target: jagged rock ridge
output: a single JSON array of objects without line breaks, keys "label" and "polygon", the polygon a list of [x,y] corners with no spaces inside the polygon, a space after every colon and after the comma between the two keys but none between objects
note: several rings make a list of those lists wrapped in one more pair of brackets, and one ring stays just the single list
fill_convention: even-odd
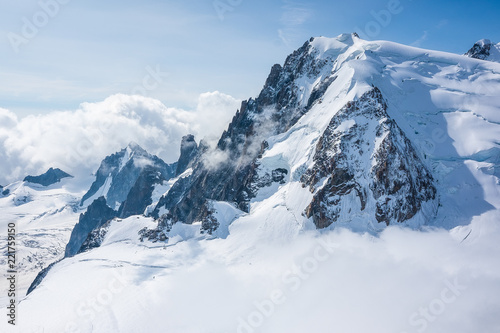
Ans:
[{"label": "jagged rock ridge", "polygon": [[35,279],[31,284],[26,293],[26,295],[30,294],[33,290],[35,290],[38,286],[43,280],[51,269],[54,266],[59,262],[62,260],[62,259],[52,263],[40,271],[37,275]]},{"label": "jagged rock ridge", "polygon": [[[329,88],[337,82],[342,60],[350,59],[342,54],[359,39],[354,35],[342,35],[335,43],[334,49],[325,51],[317,47],[313,38],[288,57],[283,66],[274,65],[259,97],[243,102],[226,131],[222,135],[214,152],[208,148],[200,150],[194,162],[192,175],[177,182],[159,202],[152,215],[160,220],[159,229],[168,229],[176,222],[190,223],[201,220],[203,230],[210,233],[217,229],[218,223],[209,207],[212,201],[229,201],[244,212],[249,212],[249,204],[261,188],[267,187],[276,182],[283,184],[291,171],[284,167],[277,167],[269,170],[261,166],[261,157],[268,148],[267,138],[287,132],[316,105],[321,104]],[[312,218],[318,228],[324,228],[336,222],[345,223],[356,217],[385,224],[406,222],[416,218],[422,223],[433,216],[437,208],[437,194],[433,177],[402,130],[387,114],[387,106],[378,88],[373,88],[361,97],[350,102],[335,115],[319,140],[313,162],[299,180],[309,188],[314,197],[303,213],[308,218]],[[222,154],[223,158],[214,165],[212,159]]]},{"label": "jagged rock ridge", "polygon": [[[168,211],[160,221],[168,221],[190,223],[202,220],[203,229],[210,232],[218,227],[210,217],[209,200],[233,202],[240,210],[248,211],[250,200],[255,196],[259,181],[256,172],[258,165],[257,160],[266,147],[265,139],[270,136],[285,132],[322,97],[327,88],[336,78],[332,70],[334,59],[321,59],[317,57],[318,51],[311,46],[312,38],[287,58],[283,66],[274,65],[261,93],[257,98],[242,102],[241,109],[237,111],[226,131],[222,134],[215,151],[225,159],[213,166],[211,162],[212,155],[208,148],[200,148],[198,156],[193,164],[193,173],[189,178],[175,184],[166,196],[162,198],[152,216],[159,217],[161,211]],[[299,78],[311,83],[306,87],[297,83]]]}]

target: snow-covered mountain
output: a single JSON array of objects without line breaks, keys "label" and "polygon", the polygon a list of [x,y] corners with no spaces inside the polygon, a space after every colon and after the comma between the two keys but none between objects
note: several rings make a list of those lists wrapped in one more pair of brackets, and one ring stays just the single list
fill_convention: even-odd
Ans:
[{"label": "snow-covered mountain", "polygon": [[[313,221],[318,228],[341,226],[363,231],[376,231],[395,223],[418,227],[425,225],[451,227],[469,223],[473,216],[499,207],[497,182],[498,172],[498,104],[496,95],[499,91],[495,64],[484,64],[464,57],[403,46],[388,42],[366,42],[353,35],[343,35],[335,39],[314,38],[290,55],[283,66],[275,65],[259,97],[245,101],[213,151],[200,151],[189,180],[175,183],[172,188],[160,201],[152,216],[160,217],[159,229],[165,230],[175,222],[193,223],[201,220],[203,229],[210,233],[217,229],[218,222],[211,207],[213,202],[231,202],[243,212],[250,213],[257,202],[268,200],[288,208],[288,219],[304,224]],[[477,130],[481,131],[481,135],[464,136]]]},{"label": "snow-covered mountain", "polygon": [[[0,200],[1,213],[0,222],[6,229],[9,222],[16,221],[18,245],[20,243],[18,269],[20,276],[19,290],[24,294],[41,269],[67,256],[72,256],[80,250],[86,250],[95,237],[90,237],[91,232],[114,217],[124,217],[143,213],[147,206],[157,202],[160,194],[154,194],[155,187],[161,188],[163,183],[175,175],[177,164],[168,165],[159,158],[148,153],[137,144],[132,143],[119,152],[104,159],[89,190],[85,192],[84,188],[89,186],[88,182],[74,179],[70,175],[59,169],[50,168],[46,173],[38,176],[26,176],[22,182],[17,182],[1,188]],[[123,201],[115,202],[116,211],[108,206],[106,200],[107,197]],[[86,202],[98,195],[102,195],[89,204]],[[5,253],[7,244],[1,243],[1,248]],[[105,179],[105,186],[100,186],[101,179]],[[1,262],[6,263],[6,257],[2,257]],[[97,193],[93,188],[98,188]]]},{"label": "snow-covered mountain", "polygon": [[151,166],[158,170],[163,178],[170,179],[175,173],[177,166],[176,164],[168,165],[159,158],[146,152],[142,147],[135,143],[130,143],[127,147],[116,153],[106,157],[102,162],[96,173],[96,178],[88,192],[84,196],[81,201],[81,206],[88,206],[96,199],[102,196],[106,199],[108,206],[115,210],[118,210],[139,177],[145,166]]},{"label": "snow-covered mountain", "polygon": [[[344,34],[334,38],[312,38],[279,65],[274,65],[259,96],[244,102],[214,148],[189,136],[184,138],[178,164],[168,166],[133,145],[105,159],[81,205],[88,208],[72,232],[65,259],[53,265],[37,283],[38,287],[19,303],[19,312],[30,314],[30,320],[19,323],[22,330],[102,332],[302,332],[308,330],[319,332],[411,332],[425,330],[429,332],[496,330],[499,324],[492,319],[500,309],[500,302],[493,298],[480,310],[477,299],[499,291],[500,273],[495,261],[500,253],[500,146],[500,64],[465,56],[421,49],[384,41],[364,41],[355,34]],[[456,302],[441,301],[446,308],[432,326],[417,311],[425,304],[434,304],[452,280]],[[65,320],[61,321],[43,315],[47,305]]]},{"label": "snow-covered mountain", "polygon": [[487,60],[496,62],[500,62],[500,43],[496,44],[492,43],[489,39],[482,39],[475,43],[474,46],[464,55],[474,58],[483,60]]},{"label": "snow-covered mountain", "polygon": [[[178,163],[169,165],[159,158],[148,153],[136,143],[132,143],[119,152],[104,158],[96,174],[96,179],[91,186],[90,190],[84,195],[81,201],[81,206],[88,206],[86,212],[80,216],[79,220],[72,232],[70,240],[66,247],[65,256],[72,256],[88,249],[88,243],[95,243],[92,239],[97,234],[92,232],[100,228],[108,221],[115,217],[125,218],[132,215],[143,214],[146,208],[153,203],[153,193],[156,186],[161,185],[175,176],[178,169]],[[187,144],[184,139],[182,149]],[[190,148],[188,153],[191,154],[192,148]]]}]

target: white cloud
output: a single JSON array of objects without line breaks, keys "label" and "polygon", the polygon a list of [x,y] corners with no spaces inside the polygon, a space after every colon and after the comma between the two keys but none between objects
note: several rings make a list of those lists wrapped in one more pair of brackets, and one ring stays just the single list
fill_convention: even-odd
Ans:
[{"label": "white cloud", "polygon": [[449,24],[449,20],[445,19],[442,19],[438,24],[436,27],[438,29],[440,29]]},{"label": "white cloud", "polygon": [[313,15],[310,9],[290,4],[288,4],[284,7],[285,10],[281,17],[281,23],[286,26],[298,26],[303,24]]},{"label": "white cloud", "polygon": [[241,101],[236,99],[231,96],[216,91],[204,93],[199,96],[198,103],[196,110],[196,117],[193,124],[193,130],[200,139],[204,137],[210,141],[217,140],[225,129],[227,129],[229,123],[239,107],[240,107]]},{"label": "white cloud", "polygon": [[208,151],[203,155],[203,164],[206,169],[211,170],[216,170],[222,166],[227,164],[230,160],[229,152],[227,151],[223,151],[216,148],[218,147],[212,146],[214,147],[210,147]]},{"label": "white cloud", "polygon": [[0,179],[1,185],[24,178],[27,174],[40,174],[50,167],[58,167],[75,176],[88,175],[96,170],[104,157],[125,147],[129,142],[134,141],[150,152],[159,156],[167,162],[173,162],[178,158],[181,136],[191,133],[199,140],[205,136],[212,137],[218,136],[236,111],[239,101],[219,92],[201,94],[196,110],[190,111],[167,107],[159,101],[151,98],[118,94],[97,103],[84,103],[75,111],[58,111],[36,116],[32,115],[18,119],[15,114],[4,109],[0,109]]},{"label": "white cloud", "polygon": [[[157,287],[152,293],[157,296],[158,303],[153,303],[147,310],[155,313],[150,318],[156,318],[164,312],[172,314],[166,328],[182,327],[184,331],[215,332],[405,332],[492,332],[497,325],[495,313],[500,310],[500,301],[494,297],[500,290],[500,268],[495,263],[500,251],[500,247],[495,238],[500,235],[500,227],[485,215],[470,226],[449,231],[441,230],[417,231],[391,226],[378,237],[340,229],[317,236],[316,232],[306,233],[288,243],[282,239],[262,240],[255,244],[249,241],[226,239],[200,253],[198,243],[192,242],[192,251],[200,256],[185,269],[170,272],[163,284],[170,288]],[[199,318],[206,319],[202,328],[196,327]],[[471,228],[474,236],[462,242]],[[331,253],[325,250],[325,244],[333,244]],[[271,301],[276,294],[281,295],[275,304]],[[242,222],[255,228],[250,219]],[[223,253],[232,249],[238,254]],[[216,256],[227,258],[228,263]]]},{"label": "white cloud", "polygon": [[278,31],[278,35],[279,37],[285,45],[289,45],[299,39],[303,39],[301,26],[305,24],[313,15],[313,11],[305,5],[292,2],[288,1],[285,1],[285,5],[283,7],[283,12],[281,17],[280,22],[282,26]]},{"label": "white cloud", "polygon": [[423,42],[425,42],[428,38],[429,34],[428,31],[424,31],[423,35],[411,44],[412,46],[419,47],[421,46]]},{"label": "white cloud", "polygon": [[[285,232],[294,226],[294,221],[265,221],[256,215],[247,215],[232,223],[228,239],[188,240],[169,246],[169,252],[153,247],[147,250],[142,243],[139,251],[129,243],[110,241],[106,245],[87,254],[87,261],[75,260],[55,268],[38,289],[20,304],[22,312],[30,315],[31,320],[19,322],[21,326],[42,327],[51,332],[63,331],[68,322],[76,322],[79,328],[99,332],[119,330],[125,326],[131,331],[158,332],[237,332],[241,333],[310,332],[431,333],[454,332],[498,332],[498,314],[500,310],[500,267],[497,262],[500,252],[498,214],[494,212],[475,218],[471,225],[450,230],[431,230],[417,231],[391,226],[377,237],[341,229],[323,232],[311,230],[289,238]],[[96,318],[83,315],[78,309],[98,298],[109,285],[113,272],[120,272],[124,284],[101,310],[92,312]],[[58,311],[65,320],[55,320],[46,313]],[[113,267],[91,263],[103,261],[121,263]],[[127,232],[135,227],[135,217],[128,225]],[[279,232],[273,235],[277,223]],[[130,300],[135,302],[132,310]]]},{"label": "white cloud", "polygon": [[[18,119],[16,115],[8,110],[1,108],[0,109],[0,128],[5,129],[11,128],[12,127],[16,124]],[[0,132],[0,135],[5,132],[1,131],[3,132]]]}]

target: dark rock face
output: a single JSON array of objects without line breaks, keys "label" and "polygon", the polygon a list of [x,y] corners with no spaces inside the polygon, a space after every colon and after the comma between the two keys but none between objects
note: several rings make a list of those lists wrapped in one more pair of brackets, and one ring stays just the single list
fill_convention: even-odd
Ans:
[{"label": "dark rock face", "polygon": [[[330,70],[324,71],[326,76],[321,77],[322,69],[327,65],[332,66],[331,61],[316,59],[317,52],[311,45],[312,39],[287,58],[284,65],[274,65],[262,91],[258,98],[242,102],[241,109],[237,111],[228,128],[222,135],[216,147],[216,152],[225,158],[214,167],[212,153],[200,148],[192,164],[193,174],[188,178],[176,183],[165,197],[161,199],[152,216],[158,217],[161,210],[169,211],[163,221],[191,223],[195,221],[202,221],[202,228],[208,232],[215,228],[209,204],[210,201],[225,201],[235,203],[238,208],[248,212],[250,199],[254,197],[259,186],[256,171],[259,166],[257,160],[266,148],[265,139],[269,136],[285,132],[322,97],[328,87],[335,79]],[[308,100],[302,100],[304,93],[295,81],[301,77],[313,79],[321,78],[320,84],[314,87]],[[275,170],[270,177],[280,183],[284,178],[284,170]],[[261,185],[267,182],[260,180]]]},{"label": "dark rock face", "polygon": [[160,184],[166,180],[161,172],[157,168],[150,166],[146,166],[141,172],[135,183],[128,194],[126,200],[121,205],[118,212],[118,217],[125,218],[134,215],[144,214],[145,208],[152,204],[152,194],[154,190],[154,184]]},{"label": "dark rock face", "polygon": [[288,170],[282,168],[278,168],[272,171],[271,177],[272,175],[272,180],[273,182],[277,182],[281,184],[284,184],[284,180],[286,175],[288,174]]},{"label": "dark rock face", "polygon": [[492,45],[491,41],[487,40],[482,40],[478,42],[474,44],[474,45],[470,50],[465,53],[465,55],[470,57],[483,60],[487,60],[490,55],[490,52]]},{"label": "dark rock face", "polygon": [[[131,143],[128,147],[104,159],[96,175],[96,179],[90,189],[82,199],[81,204],[96,194],[102,188],[108,186],[110,190],[104,193],[107,197],[101,196],[92,202],[85,213],[80,216],[79,222],[72,231],[70,240],[66,247],[66,256],[72,256],[83,251],[100,246],[109,226],[106,222],[116,217],[126,218],[133,215],[143,214],[147,206],[152,205],[152,194],[156,185],[173,177],[178,163],[168,165],[159,158],[148,153],[137,144]],[[110,208],[110,199],[112,208],[120,204],[117,210]],[[192,138],[186,138],[188,147]]]},{"label": "dark rock face", "polygon": [[[313,167],[307,170],[301,178],[303,186],[309,186],[311,192],[315,194],[305,213],[307,217],[311,217],[318,228],[324,228],[351,213],[342,210],[344,200],[352,201],[356,198],[361,211],[365,210],[367,203],[373,202],[376,209],[375,216],[376,220],[387,224],[409,220],[420,210],[423,202],[435,199],[436,193],[432,177],[418,156],[403,132],[387,114],[387,106],[379,90],[375,88],[365,94],[358,100],[349,103],[334,116],[317,144]],[[321,187],[324,178],[327,182]]]},{"label": "dark rock face", "polygon": [[198,146],[193,135],[187,135],[182,138],[180,152],[181,152],[180,157],[177,163],[177,167],[176,169],[175,176],[182,174],[192,163],[197,154],[198,150]]},{"label": "dark rock face", "polygon": [[283,184],[285,183],[285,179],[288,174],[289,173],[287,169],[279,168],[272,170],[268,170],[264,168],[260,168],[260,165],[257,160],[256,166],[260,171],[259,173],[255,173],[249,185],[250,190],[254,193],[257,193],[258,190],[262,188],[271,186],[274,183]]},{"label": "dark rock face", "polygon": [[51,168],[43,174],[38,176],[29,176],[25,177],[23,181],[33,183],[39,184],[45,186],[47,186],[60,182],[61,179],[70,177],[74,177],[57,168],[56,169],[52,168]]},{"label": "dark rock face", "polygon": [[95,248],[96,248],[100,247],[109,229],[112,220],[109,220],[101,226],[95,229],[90,232],[78,251],[77,254],[89,251]]},{"label": "dark rock face", "polygon": [[27,291],[26,295],[30,294],[43,280],[53,266],[62,260],[62,259],[52,263],[48,266],[40,271],[37,275],[35,279],[31,284]]},{"label": "dark rock face", "polygon": [[[151,166],[157,169],[165,180],[174,177],[177,166],[176,163],[169,165],[156,156],[149,154],[137,144],[131,143],[127,148],[123,149],[119,152],[105,158],[102,162],[96,174],[96,179],[89,190],[82,199],[81,206],[87,200],[95,195],[105,195],[109,206],[118,210],[122,202],[125,201],[130,191],[136,182],[145,166]],[[109,190],[105,193],[97,193],[103,191],[109,185]]]},{"label": "dark rock face", "polygon": [[184,195],[188,190],[192,181],[191,177],[180,178],[172,187],[169,191],[167,195],[162,197],[159,202],[152,215],[156,218],[160,218],[159,212],[161,207],[169,207],[169,209],[174,208],[178,210],[185,210],[185,214],[188,214],[190,209],[190,204],[188,200],[184,200],[185,204],[184,207],[179,204]]},{"label": "dark rock face", "polygon": [[79,222],[75,225],[65,251],[65,257],[71,257],[77,254],[90,233],[95,229],[100,227],[108,221],[117,216],[117,212],[110,208],[108,206],[104,197],[99,197],[88,207],[85,213],[80,215]]},{"label": "dark rock face", "polygon": [[[165,179],[162,174],[158,169],[152,166],[146,166],[141,172],[137,180],[127,196],[127,198],[121,205],[119,211],[109,215],[106,217],[111,218],[117,217],[126,218],[135,215],[143,214],[147,206],[152,205],[152,194],[154,189],[154,185],[162,183]],[[99,225],[90,232],[77,253],[89,251],[94,248],[100,247],[109,229],[111,219],[109,219],[105,224]]]},{"label": "dark rock face", "polygon": [[98,192],[105,183],[109,176],[114,177],[118,172],[121,159],[125,156],[125,151],[123,150],[118,153],[116,153],[106,157],[101,163],[100,167],[96,173],[96,180],[92,184],[89,190],[83,197],[81,201],[81,206],[87,200]]},{"label": "dark rock face", "polygon": [[[163,241],[169,240],[168,239],[168,237],[163,230],[143,228],[139,232],[139,240],[142,242],[146,239],[152,242]],[[165,230],[166,232],[170,231],[170,229],[169,230]]]}]

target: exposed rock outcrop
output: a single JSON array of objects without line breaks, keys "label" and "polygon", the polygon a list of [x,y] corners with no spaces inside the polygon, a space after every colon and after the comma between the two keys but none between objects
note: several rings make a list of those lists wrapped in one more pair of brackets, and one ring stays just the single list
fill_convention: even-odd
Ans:
[{"label": "exposed rock outcrop", "polygon": [[104,197],[99,197],[88,207],[86,212],[80,215],[79,221],[75,226],[71,234],[71,236],[65,250],[65,257],[71,257],[77,254],[90,233],[95,229],[101,227],[102,225],[116,216],[117,212],[112,209],[108,206]]},{"label": "exposed rock outcrop", "polygon": [[187,135],[182,138],[180,150],[180,156],[177,165],[175,176],[179,176],[181,174],[190,167],[196,156],[198,151],[198,146],[193,135]]},{"label": "exposed rock outcrop", "polygon": [[167,179],[163,175],[158,169],[152,166],[145,166],[139,175],[135,183],[129,192],[125,201],[121,205],[118,212],[118,217],[125,218],[134,215],[143,214],[147,206],[152,205],[152,193],[156,184],[160,184]]},{"label": "exposed rock outcrop", "polygon": [[301,180],[304,186],[308,186],[314,194],[314,198],[306,210],[306,217],[312,217],[317,228],[324,228],[338,221],[348,221],[357,210],[364,211],[368,205],[374,213],[376,221],[388,224],[407,221],[416,215],[423,203],[436,198],[436,190],[433,184],[433,177],[422,162],[404,133],[387,114],[387,106],[379,90],[375,88],[355,101],[349,103],[336,114],[317,143],[313,167],[306,171]]},{"label": "exposed rock outcrop", "polygon": [[466,56],[477,59],[492,61],[496,62],[500,62],[500,43],[496,44],[492,43],[489,39],[482,39],[475,43],[473,47],[465,53]]}]

